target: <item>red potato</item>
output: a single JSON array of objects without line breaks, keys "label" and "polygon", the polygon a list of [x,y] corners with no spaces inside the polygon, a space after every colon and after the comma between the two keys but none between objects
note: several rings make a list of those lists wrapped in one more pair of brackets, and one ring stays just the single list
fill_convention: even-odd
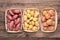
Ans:
[{"label": "red potato", "polygon": [[10,20],[12,20],[12,16],[11,15],[7,15],[7,18]]},{"label": "red potato", "polygon": [[43,26],[48,26],[47,22],[45,22],[44,21]]},{"label": "red potato", "polygon": [[47,31],[47,27],[43,27],[43,30],[46,31]]},{"label": "red potato", "polygon": [[11,21],[9,25],[9,30],[13,30],[14,25],[14,21]]},{"label": "red potato", "polygon": [[45,22],[46,20],[46,18],[44,17],[42,17],[42,22]]},{"label": "red potato", "polygon": [[10,23],[10,21],[11,20],[7,19],[7,23]]},{"label": "red potato", "polygon": [[21,20],[22,19],[18,18],[15,20],[15,24],[17,24],[21,22]]},{"label": "red potato", "polygon": [[53,16],[55,12],[53,11],[55,10],[49,10],[48,13]]},{"label": "red potato", "polygon": [[53,20],[52,19],[48,19],[50,20],[47,20],[47,24],[50,25],[52,25]]},{"label": "red potato", "polygon": [[11,15],[15,15],[14,14],[10,9],[9,12]]},{"label": "red potato", "polygon": [[14,21],[18,16],[19,15],[14,15],[13,17]]},{"label": "red potato", "polygon": [[20,11],[19,9],[13,9],[13,11],[12,9],[13,13],[18,13],[19,15]]},{"label": "red potato", "polygon": [[10,25],[11,24],[7,23],[7,29],[11,29],[9,27]]},{"label": "red potato", "polygon": [[51,16],[51,19],[54,20],[55,20],[55,16]]},{"label": "red potato", "polygon": [[21,23],[17,24],[16,29],[16,31],[20,30],[20,24]]}]

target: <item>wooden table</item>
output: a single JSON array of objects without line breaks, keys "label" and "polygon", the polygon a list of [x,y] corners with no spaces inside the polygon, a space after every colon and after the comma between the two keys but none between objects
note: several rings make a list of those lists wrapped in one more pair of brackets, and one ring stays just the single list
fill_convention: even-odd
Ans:
[{"label": "wooden table", "polygon": [[[13,38],[17,37],[15,38],[26,37],[28,35],[30,37],[36,37],[40,38],[44,37],[49,38],[60,38],[60,0],[12,0],[14,1],[10,0],[0,0],[0,37],[7,38]],[[22,9],[23,10],[25,8],[29,8],[33,7],[34,8],[38,8],[40,12],[41,10],[42,9],[48,7],[52,7],[56,9],[57,11],[58,17],[58,21],[57,19],[58,23],[57,30],[53,33],[44,33],[40,31],[42,30],[37,31],[39,32],[33,33],[26,33],[24,32],[16,34],[11,34],[6,32],[5,27],[5,10],[9,8],[12,8],[13,6],[14,8],[17,7],[18,9],[18,7]]]}]

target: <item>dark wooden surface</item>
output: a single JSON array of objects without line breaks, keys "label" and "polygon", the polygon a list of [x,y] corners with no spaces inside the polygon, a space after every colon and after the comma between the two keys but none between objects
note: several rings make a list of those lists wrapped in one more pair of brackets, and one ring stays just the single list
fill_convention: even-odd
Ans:
[{"label": "dark wooden surface", "polygon": [[[44,37],[49,38],[60,38],[60,0],[12,0],[14,1],[10,0],[0,0],[0,37],[7,38],[14,38],[27,37],[27,36],[30,37],[35,37],[40,38]],[[26,33],[24,32],[16,34],[11,34],[6,32],[5,27],[5,10],[9,8],[14,8],[17,7],[18,9],[18,7],[22,9],[27,8],[31,8],[31,7],[40,9],[39,10],[39,11],[44,8],[48,7],[52,7],[56,9],[57,11],[58,17],[58,21],[57,19],[58,23],[57,30],[53,33],[44,33],[40,31],[42,30],[37,31],[39,32],[33,33]]]}]

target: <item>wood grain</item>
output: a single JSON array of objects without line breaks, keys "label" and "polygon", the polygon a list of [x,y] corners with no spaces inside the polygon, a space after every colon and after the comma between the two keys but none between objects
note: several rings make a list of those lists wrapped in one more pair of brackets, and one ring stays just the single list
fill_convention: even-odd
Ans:
[{"label": "wood grain", "polygon": [[[21,36],[25,35],[24,38],[27,34],[29,37],[37,37],[41,38],[41,37],[54,38],[60,38],[60,0],[12,0],[14,1],[10,0],[0,0],[0,36],[3,37],[7,37],[5,38],[11,37],[15,38],[17,36],[21,34],[23,35],[18,37],[23,37]],[[6,32],[5,27],[5,13],[6,9],[11,8],[18,8],[18,7],[22,9],[23,10],[25,8],[33,8],[31,7],[36,8],[38,8],[40,12],[43,8],[50,7],[52,7],[56,9],[57,11],[58,17],[58,21],[57,19],[58,23],[57,30],[53,33],[44,33],[40,31],[42,30],[37,31],[39,32],[33,33],[25,33],[23,32],[19,34],[10,34]]]}]

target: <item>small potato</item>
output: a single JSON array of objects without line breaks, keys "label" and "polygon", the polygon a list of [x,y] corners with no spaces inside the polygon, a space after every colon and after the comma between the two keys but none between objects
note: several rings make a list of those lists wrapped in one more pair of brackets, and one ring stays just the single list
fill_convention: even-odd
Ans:
[{"label": "small potato", "polygon": [[11,20],[7,19],[7,23],[10,23],[10,21]]},{"label": "small potato", "polygon": [[48,26],[47,22],[45,22],[44,21],[43,26]]},{"label": "small potato", "polygon": [[[31,24],[34,25],[35,24],[34,21],[31,21]],[[37,24],[36,23],[36,25],[37,25]]]},{"label": "small potato", "polygon": [[16,31],[20,30],[21,25],[19,24],[21,23],[17,24],[16,29]]},{"label": "small potato", "polygon": [[23,27],[24,30],[28,30],[28,27]]},{"label": "small potato", "polygon": [[55,21],[52,21],[52,25],[54,26],[55,25]]},{"label": "small potato", "polygon": [[19,9],[13,9],[12,12],[14,13],[18,13],[19,15],[20,11]]},{"label": "small potato", "polygon": [[9,20],[13,20],[12,16],[11,15],[7,15],[7,17]]},{"label": "small potato", "polygon": [[26,20],[26,23],[29,23],[30,21],[31,20]]},{"label": "small potato", "polygon": [[13,30],[14,25],[14,21],[11,21],[9,25],[9,30]]},{"label": "small potato", "polygon": [[26,17],[31,18],[31,15],[29,14],[26,15],[28,16]]},{"label": "small potato", "polygon": [[28,8],[26,12],[29,13],[31,12]]},{"label": "small potato", "polygon": [[19,15],[14,15],[13,17],[14,21],[18,16]]},{"label": "small potato", "polygon": [[15,24],[21,23],[21,19],[19,18],[17,18],[15,22]]},{"label": "small potato", "polygon": [[52,9],[48,11],[49,14],[53,16],[55,12],[54,13],[54,9],[53,11]]},{"label": "small potato", "polygon": [[35,23],[35,26],[39,26],[39,22],[37,20]]},{"label": "small potato", "polygon": [[53,31],[55,29],[54,26],[49,26],[48,29],[49,31]]},{"label": "small potato", "polygon": [[51,16],[51,19],[54,20],[55,20],[55,16]]},{"label": "small potato", "polygon": [[31,29],[34,31],[38,30],[38,27],[35,26]]},{"label": "small potato", "polygon": [[33,18],[33,21],[37,21],[39,19],[37,18]]},{"label": "small potato", "polygon": [[33,17],[32,17],[28,20],[33,20]]},{"label": "small potato", "polygon": [[29,24],[31,25],[32,23],[30,20]]},{"label": "small potato", "polygon": [[46,18],[44,17],[42,17],[42,22],[45,22],[46,20]]},{"label": "small potato", "polygon": [[35,11],[34,15],[35,13],[34,17],[38,17],[39,16],[39,12],[37,11]]},{"label": "small potato", "polygon": [[24,11],[24,15],[27,15],[27,11]]},{"label": "small potato", "polygon": [[30,14],[32,16],[34,16],[34,11],[31,11]]},{"label": "small potato", "polygon": [[29,24],[25,22],[24,25],[24,27],[28,27],[29,25]]},{"label": "small potato", "polygon": [[48,28],[47,27],[43,27],[43,30],[46,31],[47,31]]},{"label": "small potato", "polygon": [[45,15],[46,19],[47,19],[51,18],[50,14],[47,14]]},{"label": "small potato", "polygon": [[25,14],[24,16],[24,21],[26,21],[27,20],[27,16]]},{"label": "small potato", "polygon": [[15,15],[14,14],[10,9],[9,12],[11,15]]},{"label": "small potato", "polygon": [[32,28],[33,26],[34,25],[29,25],[29,28]]},{"label": "small potato", "polygon": [[47,20],[47,24],[50,25],[52,25],[53,20],[52,19],[48,19],[50,20]]},{"label": "small potato", "polygon": [[47,13],[47,11],[43,11],[43,15],[46,15]]}]

